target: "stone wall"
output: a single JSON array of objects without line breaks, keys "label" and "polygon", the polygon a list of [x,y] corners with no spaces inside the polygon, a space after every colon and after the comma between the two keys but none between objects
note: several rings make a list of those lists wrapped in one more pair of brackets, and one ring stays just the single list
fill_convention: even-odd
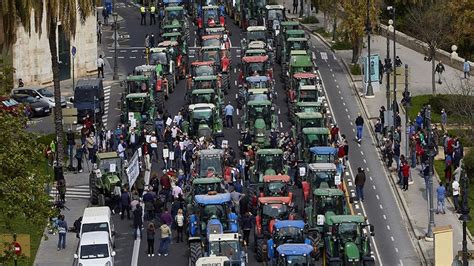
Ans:
[{"label": "stone wall", "polygon": [[[49,44],[47,36],[46,23],[46,13],[43,14],[42,32],[41,36],[33,30],[30,35],[25,31],[23,27],[18,27],[17,40],[12,49],[13,57],[13,66],[17,70],[14,76],[15,80],[22,78],[24,82],[27,86],[44,84],[50,85],[53,79],[52,74],[51,60]],[[77,19],[76,39],[70,39],[70,45],[77,47],[77,53],[75,59],[75,76],[78,77],[86,76],[88,72],[96,71],[97,48],[96,25],[97,20],[94,12],[82,25],[78,16]],[[72,76],[72,66],[71,68],[71,78]]]}]

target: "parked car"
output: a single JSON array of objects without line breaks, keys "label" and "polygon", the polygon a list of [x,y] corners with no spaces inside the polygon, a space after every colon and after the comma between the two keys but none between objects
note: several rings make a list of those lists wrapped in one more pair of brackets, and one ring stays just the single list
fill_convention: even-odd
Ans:
[{"label": "parked car", "polygon": [[49,104],[49,103],[44,100],[33,97],[26,94],[14,94],[11,98],[18,102],[26,105],[32,117],[45,116],[51,114],[51,108]]},{"label": "parked car", "polygon": [[[26,94],[35,98],[39,99],[43,99],[48,103],[51,108],[54,108],[55,104],[54,97],[54,93],[45,88],[41,87],[22,87],[20,88],[16,88],[12,90],[12,95],[17,94]],[[65,98],[61,96],[61,107],[66,107],[67,103]]]},{"label": "parked car", "polygon": [[87,265],[101,265],[114,266],[114,257],[116,253],[113,249],[108,233],[104,231],[93,231],[86,233],[82,234],[78,248],[77,252],[74,257],[76,263],[74,265],[86,266]]}]

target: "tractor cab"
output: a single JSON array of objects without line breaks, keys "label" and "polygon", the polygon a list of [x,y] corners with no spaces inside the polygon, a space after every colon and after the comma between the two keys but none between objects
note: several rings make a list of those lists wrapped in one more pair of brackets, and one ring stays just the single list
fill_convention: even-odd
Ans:
[{"label": "tractor cab", "polygon": [[346,201],[344,193],[341,190],[332,188],[317,188],[313,190],[312,196],[310,195],[309,201],[305,201],[305,213],[307,220],[308,224],[310,228],[315,229],[319,231],[319,233],[323,233],[323,227],[326,221],[330,216],[337,215],[342,215],[347,214],[348,211],[346,205]]},{"label": "tractor cab", "polygon": [[342,182],[340,174],[337,173],[336,165],[333,163],[313,163],[308,165],[308,173],[303,177],[302,186],[305,198],[306,201],[310,199],[309,193],[313,190],[319,188],[342,188]]},{"label": "tractor cab", "polygon": [[242,58],[242,70],[239,79],[241,84],[244,79],[249,76],[268,76],[271,80],[273,76],[273,72],[271,64],[270,65],[268,54],[263,56],[246,56]]},{"label": "tractor cab", "polygon": [[215,69],[213,61],[195,61],[191,63],[190,75],[188,75],[188,78],[203,76],[206,76],[217,75],[216,69]]},{"label": "tractor cab", "polygon": [[223,105],[222,104],[222,101],[216,93],[214,89],[196,89],[191,92],[191,96],[189,100],[189,104],[193,104],[204,103],[211,104],[215,103],[219,106]]},{"label": "tractor cab", "polygon": [[205,35],[201,37],[201,46],[206,47],[222,47],[226,48],[226,47],[221,35]]},{"label": "tractor cab", "polygon": [[154,130],[154,126],[153,125],[156,111],[152,101],[149,94],[145,93],[130,93],[123,99],[122,108],[121,119],[122,123],[126,123],[127,125],[142,129],[144,126],[150,132]]},{"label": "tractor cab", "polygon": [[249,169],[250,175],[250,179],[251,183],[263,183],[263,175],[268,175],[287,174],[287,168],[283,164],[283,151],[280,149],[258,149],[255,154],[255,159],[256,161],[254,166]]},{"label": "tractor cab", "polygon": [[169,73],[173,73],[174,65],[173,67],[174,63],[172,60],[170,55],[167,50],[167,48],[150,48],[150,64],[156,66],[156,69],[157,75],[161,76],[165,75]]},{"label": "tractor cab", "polygon": [[323,127],[323,117],[321,113],[317,112],[299,112],[295,114],[296,120],[296,129],[295,136],[299,136],[305,128],[319,128]]},{"label": "tractor cab", "polygon": [[259,197],[258,200],[258,206],[255,225],[256,229],[256,237],[264,235],[268,236],[273,233],[274,227],[276,220],[293,220],[294,214],[292,213],[293,209],[290,205],[291,201],[290,197]]},{"label": "tractor cab", "polygon": [[202,9],[202,15],[197,19],[198,28],[201,29],[217,27],[225,27],[225,16],[224,11],[222,6],[211,5],[209,6],[203,6]]},{"label": "tractor cab", "polygon": [[301,72],[311,72],[315,73],[316,72],[316,68],[313,62],[313,58],[309,55],[307,51],[303,50],[294,50],[290,52],[290,56],[288,73],[286,73],[288,77],[291,77],[293,74]]},{"label": "tractor cab", "polygon": [[[219,82],[219,78],[217,75],[207,76],[202,75],[200,76],[195,76],[192,80],[189,76],[186,92],[186,96],[191,102],[193,97],[206,97],[211,96],[209,90],[212,90],[213,97],[209,103],[215,103],[217,107],[219,107],[222,99],[222,95]],[[199,73],[206,74],[204,72],[197,72]],[[198,71],[207,69],[203,68]],[[208,103],[206,101],[201,103]],[[205,90],[207,91],[200,91]],[[195,102],[198,103],[200,102]]]},{"label": "tractor cab", "polygon": [[186,41],[184,41],[181,33],[179,32],[166,32],[161,35],[163,41],[165,41],[178,42],[180,45],[182,50],[187,50],[186,43]]},{"label": "tractor cab", "polygon": [[310,148],[318,146],[324,146],[322,147],[328,146],[329,130],[324,127],[306,127],[301,129],[301,134],[298,135],[298,139],[299,141],[297,145],[298,149],[298,153],[297,155],[299,160],[303,160],[306,162],[310,161],[311,155]]},{"label": "tractor cab", "polygon": [[183,23],[185,21],[186,17],[186,12],[183,6],[170,6],[164,8],[163,23],[163,25],[167,25],[174,24],[174,25]]},{"label": "tractor cab", "polygon": [[[370,237],[374,235],[374,229],[373,225],[367,224],[365,217],[358,215],[333,215],[326,222],[327,226],[325,240],[326,243],[325,248],[327,258],[330,263],[349,265],[355,263],[365,265],[375,265],[375,259],[371,256]],[[368,226],[370,230],[362,230]]]},{"label": "tractor cab", "polygon": [[97,204],[101,206],[105,206],[106,202],[112,200],[112,194],[114,190],[115,186],[120,186],[128,181],[127,180],[122,165],[122,159],[118,156],[116,152],[107,152],[103,153],[97,153],[97,161],[94,165],[94,169],[90,173],[89,179],[90,199],[92,204]]},{"label": "tractor cab", "polygon": [[158,48],[165,48],[170,59],[176,64],[177,72],[182,79],[186,76],[187,66],[188,57],[187,55],[188,53],[186,48],[184,47],[180,47],[178,42],[176,41],[163,41],[158,44]]},{"label": "tractor cab", "polygon": [[250,76],[245,78],[245,81],[243,85],[244,87],[245,88],[249,90],[256,89],[266,89],[268,90],[272,87],[272,83],[270,79],[266,76]]},{"label": "tractor cab", "polygon": [[222,120],[220,116],[220,112],[214,104],[199,103],[197,104],[189,105],[188,109],[189,111],[189,128],[184,131],[188,131],[190,136],[202,137],[207,138],[211,138],[217,135],[222,134]]},{"label": "tractor cab", "polygon": [[260,197],[283,197],[281,196],[293,198],[292,197],[293,193],[290,190],[290,177],[287,175],[267,175],[263,177],[264,180],[263,191],[264,192],[260,193]]},{"label": "tractor cab", "polygon": [[[266,50],[258,48],[259,49],[248,49],[244,51],[244,57],[259,56],[264,56],[268,54]],[[257,43],[253,43],[251,44],[255,44]],[[258,42],[257,44],[259,44]]]},{"label": "tractor cab", "polygon": [[310,149],[311,157],[309,161],[311,163],[331,163],[335,161],[338,157],[337,156],[337,149],[333,147],[329,146],[325,147],[311,147]]},{"label": "tractor cab", "polygon": [[[190,216],[190,224],[191,228],[198,225],[201,228],[194,228],[200,231],[201,235],[208,235],[214,233],[222,233],[227,232],[238,233],[237,215],[231,212],[232,203],[230,193],[213,193],[211,192],[206,195],[195,195],[194,201],[197,206],[193,206],[195,217]],[[196,218],[199,217],[198,222],[192,225],[194,218]]]},{"label": "tractor cab", "polygon": [[[245,265],[248,261],[248,257],[246,253],[242,248],[242,240],[240,234],[236,233],[229,233],[225,234],[210,234],[208,241],[208,250],[206,255],[213,257],[216,256],[226,256],[229,260],[229,265]],[[211,265],[222,265],[220,264],[208,264]]]},{"label": "tractor cab", "polygon": [[[268,30],[273,31],[279,31],[281,26],[281,22],[286,21],[286,10],[283,5],[266,5],[265,10],[265,23]],[[275,34],[275,36],[277,35],[279,34]]]},{"label": "tractor cab", "polygon": [[270,260],[273,258],[277,259],[279,255],[276,249],[280,245],[293,243],[294,244],[311,244],[311,240],[305,237],[305,222],[302,220],[277,220],[274,225],[273,233],[271,237],[267,242],[268,254],[268,259]]},{"label": "tractor cab", "polygon": [[309,50],[309,42],[307,38],[303,37],[297,37],[299,38],[294,37],[291,37],[286,40],[286,46],[285,48],[287,53],[288,53],[289,55],[290,51],[299,50],[305,50],[305,51]]},{"label": "tractor cab", "polygon": [[305,265],[304,266],[314,265],[314,263],[311,255],[313,251],[313,246],[306,244],[282,244],[276,248],[279,255],[276,262],[276,265],[295,266]]},{"label": "tractor cab", "polygon": [[245,36],[241,41],[242,45],[242,49],[247,49],[247,46],[256,41],[262,42],[266,44],[268,44],[267,32],[267,28],[264,26],[248,26],[246,34],[245,32]]},{"label": "tractor cab", "polygon": [[151,76],[151,79],[155,79],[156,77],[156,67],[153,65],[138,65],[140,66],[136,66],[133,72],[135,76],[145,76],[150,78]]},{"label": "tractor cab", "polygon": [[289,85],[290,89],[290,90],[299,91],[299,89],[305,86],[316,86],[316,90],[320,91],[320,95],[322,90],[320,87],[322,83],[320,76],[313,72],[300,72],[293,74],[293,75]]},{"label": "tractor cab", "polygon": [[[223,62],[222,58],[226,56],[225,52],[221,50],[221,46],[204,46],[200,49],[199,53],[199,57],[201,61],[210,61],[214,62],[214,66],[220,70],[223,68],[222,64]],[[230,66],[225,66],[228,67]]]},{"label": "tractor cab", "polygon": [[224,151],[220,149],[214,149],[210,150],[200,150],[197,155],[198,159],[197,160],[197,168],[199,177],[203,178],[206,177],[217,177],[222,178],[224,169]]},{"label": "tractor cab", "polygon": [[263,147],[269,146],[269,136],[271,128],[277,128],[277,117],[273,111],[273,106],[270,100],[268,100],[268,95],[266,99],[260,99],[247,102],[246,107],[244,111],[244,116],[241,117],[243,126],[243,130],[250,130],[252,136],[256,145]]},{"label": "tractor cab", "polygon": [[133,93],[146,93],[150,92],[150,88],[152,87],[152,79],[150,76],[142,75],[131,75],[127,76],[125,81],[126,85],[125,92],[126,95]]},{"label": "tractor cab", "polygon": [[295,113],[303,112],[306,113],[310,112],[323,113],[323,103],[321,102],[296,102],[294,105],[294,109],[290,109],[290,110],[294,110]]},{"label": "tractor cab", "polygon": [[206,195],[211,192],[211,193],[214,191],[218,193],[225,193],[226,191],[224,187],[223,181],[221,178],[217,177],[209,177],[205,178],[194,178],[192,181],[191,189],[186,200],[188,204],[188,209],[192,207],[190,205],[195,204],[194,200],[194,196],[197,195]]}]

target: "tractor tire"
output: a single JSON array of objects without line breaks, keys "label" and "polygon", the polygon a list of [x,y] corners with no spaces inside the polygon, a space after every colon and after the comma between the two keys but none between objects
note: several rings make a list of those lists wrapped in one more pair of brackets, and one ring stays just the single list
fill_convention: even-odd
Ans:
[{"label": "tractor tire", "polygon": [[282,84],[283,82],[285,87],[286,85],[286,81],[287,77],[286,74],[288,70],[287,64],[286,62],[282,64],[281,69],[282,69],[281,72],[281,78]]},{"label": "tractor tire", "polygon": [[101,194],[98,195],[98,204],[99,206],[103,206],[107,205],[105,203],[105,195],[101,193]]},{"label": "tractor tire", "polygon": [[95,179],[93,176],[90,176],[90,181],[89,179],[90,185],[89,183],[90,195],[90,200],[93,205],[99,204],[98,203],[98,201],[99,191],[96,186]]},{"label": "tractor tire", "polygon": [[159,113],[163,113],[165,105],[165,97],[164,92],[157,92],[156,95],[156,106]]},{"label": "tractor tire", "polygon": [[294,124],[296,120],[295,115],[295,104],[293,103],[289,103],[289,114],[288,112],[289,121],[293,124]]},{"label": "tractor tire", "polygon": [[259,262],[266,261],[265,255],[263,250],[264,240],[262,239],[257,239],[256,246],[256,260]]},{"label": "tractor tire", "polygon": [[169,93],[173,93],[174,91],[174,87],[175,81],[173,75],[169,74],[166,77],[166,78],[168,82],[168,87]]},{"label": "tractor tire", "polygon": [[[308,238],[311,242],[312,247],[313,246],[318,245],[319,247],[319,243],[322,241],[321,236],[320,234],[311,234],[307,236],[309,237]],[[318,254],[316,254],[318,259],[321,257],[321,249],[318,249]]]},{"label": "tractor tire", "polygon": [[245,88],[241,87],[240,86],[238,93],[237,105],[238,109],[242,109],[245,104],[246,104],[245,100],[246,96],[246,92]]},{"label": "tractor tire", "polygon": [[203,252],[202,247],[200,242],[191,242],[190,245],[190,249],[189,264],[192,266],[196,265],[197,260],[201,257],[203,256]]},{"label": "tractor tire", "polygon": [[229,90],[230,90],[230,87],[229,74],[227,73],[223,74],[222,75],[222,86],[221,84],[223,91],[224,95],[227,95]]},{"label": "tractor tire", "polygon": [[144,126],[144,128],[148,131],[146,132],[151,132],[155,131],[155,127],[154,126],[152,123],[146,123]]}]

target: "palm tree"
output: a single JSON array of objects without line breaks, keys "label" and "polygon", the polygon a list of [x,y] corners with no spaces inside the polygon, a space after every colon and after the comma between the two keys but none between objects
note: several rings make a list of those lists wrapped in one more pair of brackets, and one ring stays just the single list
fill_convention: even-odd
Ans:
[{"label": "palm tree", "polygon": [[[23,26],[25,30],[30,34],[32,30],[41,35],[41,29],[42,23],[46,23],[47,35],[50,48],[52,67],[55,104],[55,113],[54,117],[55,131],[57,142],[57,163],[59,167],[63,167],[64,158],[63,127],[62,123],[61,94],[59,75],[59,64],[58,59],[57,36],[56,32],[59,22],[66,38],[75,39],[77,15],[83,25],[87,17],[94,14],[94,1],[90,0],[2,0],[0,7],[0,13],[3,19],[3,26],[5,34],[5,43],[8,48],[16,42],[16,33],[18,26]],[[44,12],[45,18],[42,17]]]}]

